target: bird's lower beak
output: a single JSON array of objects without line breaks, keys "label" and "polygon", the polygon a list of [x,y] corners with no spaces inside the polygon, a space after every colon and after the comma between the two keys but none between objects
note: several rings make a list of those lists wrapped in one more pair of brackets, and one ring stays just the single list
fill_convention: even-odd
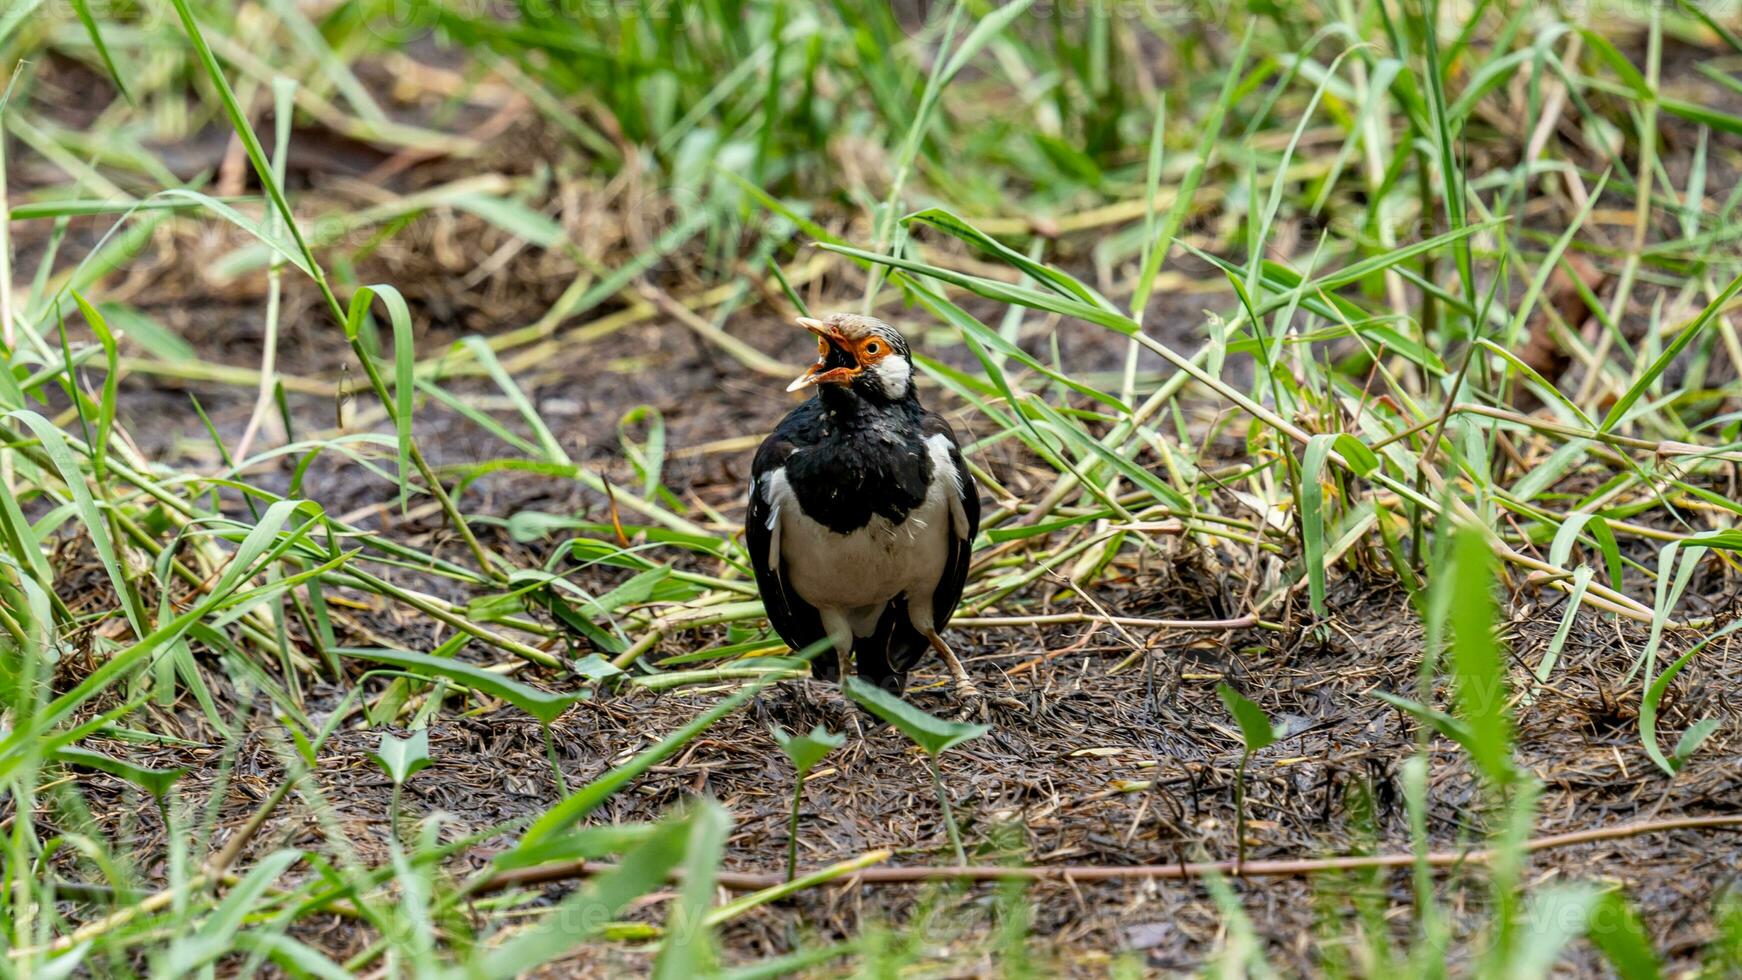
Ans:
[{"label": "bird's lower beak", "polygon": [[846,384],[859,372],[858,366],[831,365],[831,352],[845,352],[846,339],[836,329],[823,321],[810,317],[797,317],[796,323],[825,341],[831,349],[825,353],[802,375],[789,384],[787,391],[792,392],[816,384]]}]

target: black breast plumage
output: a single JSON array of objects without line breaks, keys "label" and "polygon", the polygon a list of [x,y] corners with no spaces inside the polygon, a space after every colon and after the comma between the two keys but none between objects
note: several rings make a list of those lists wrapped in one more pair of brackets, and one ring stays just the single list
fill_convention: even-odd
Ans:
[{"label": "black breast plumage", "polygon": [[809,401],[784,419],[769,442],[777,453],[788,444],[784,462],[787,481],[806,516],[843,535],[866,526],[875,515],[899,524],[924,500],[933,475],[932,460],[921,436],[917,406],[911,417],[862,419],[828,408],[820,398]]}]

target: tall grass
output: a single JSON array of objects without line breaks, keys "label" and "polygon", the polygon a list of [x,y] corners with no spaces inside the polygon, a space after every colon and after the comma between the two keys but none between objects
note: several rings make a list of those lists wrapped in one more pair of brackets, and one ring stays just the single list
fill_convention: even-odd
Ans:
[{"label": "tall grass", "polygon": [[[0,301],[7,371],[0,373],[0,789],[6,800],[0,946],[21,976],[209,970],[513,976],[594,947],[652,943],[651,970],[674,978],[727,969],[714,934],[741,916],[890,859],[876,849],[719,903],[716,893],[734,815],[702,800],[651,823],[599,823],[599,807],[773,684],[806,671],[768,635],[730,518],[664,485],[672,447],[656,411],[631,408],[621,427],[626,480],[569,454],[521,379],[559,347],[659,318],[748,376],[785,368],[727,328],[755,305],[859,304],[963,348],[964,357],[919,356],[927,384],[978,419],[971,456],[994,503],[962,617],[968,630],[1086,620],[1125,633],[1157,626],[1097,600],[1124,555],[1171,555],[1174,538],[1239,557],[1252,583],[1241,626],[1322,638],[1337,616],[1331,589],[1358,569],[1409,593],[1425,629],[1420,688],[1373,695],[1420,721],[1420,752],[1402,770],[1415,894],[1403,929],[1365,921],[1348,974],[1446,975],[1449,957],[1481,976],[1544,976],[1580,935],[1625,976],[1657,976],[1660,958],[1623,893],[1591,883],[1528,880],[1540,782],[1519,764],[1511,713],[1557,681],[1557,657],[1580,614],[1640,623],[1650,636],[1617,694],[1666,780],[1696,763],[1722,718],[1665,726],[1665,692],[1734,625],[1681,600],[1702,568],[1733,582],[1738,502],[1718,489],[1738,461],[1736,191],[1715,176],[1733,172],[1742,117],[1688,94],[1696,83],[1737,90],[1733,35],[1696,5],[1563,14],[1530,3],[1193,6],[949,3],[915,17],[864,0],[520,5],[431,2],[69,4],[24,1],[0,13],[0,46],[17,75],[4,104]],[[515,244],[566,260],[572,280],[542,315],[446,350],[419,350],[409,283],[363,283],[355,270],[426,217],[459,211]],[[399,788],[417,779],[430,724],[483,708],[523,713],[542,727],[556,801],[539,814],[448,839],[438,818],[399,820]],[[492,166],[491,131],[455,123],[467,91],[516,100],[564,149],[551,168],[465,174],[359,211],[322,214],[287,176],[300,128],[323,128],[401,161]],[[217,364],[128,298],[153,241],[205,221],[242,235],[214,272],[270,271],[259,369]],[[190,702],[223,737],[226,781],[250,731],[263,731],[280,773],[242,826],[219,828],[217,802],[182,793],[183,771],[142,764],[111,746],[156,739],[157,710]],[[628,687],[724,695],[603,774],[568,786],[551,728],[575,703]],[[1426,818],[1433,739],[1449,739],[1482,779],[1487,899],[1478,927],[1453,922]],[[208,426],[211,464],[145,455],[129,422],[127,376],[241,387],[254,407],[243,437]],[[311,778],[336,732],[370,727],[395,800],[387,859],[361,854]],[[734,968],[744,975],[936,967],[935,920],[921,915]],[[438,514],[459,547],[438,546],[331,511],[302,487],[310,467],[336,456],[398,512]],[[111,772],[154,800],[168,844],[162,867],[146,867],[91,820],[79,773]],[[634,186],[626,221],[671,208],[645,240],[601,258],[558,217],[564,188]],[[608,504],[608,518],[477,512],[476,482],[510,472],[578,483]],[[1205,872],[1226,929],[1215,959],[1235,972],[1268,972],[1264,931],[1222,875],[1244,871],[1244,819],[1225,865]],[[1559,632],[1536,665],[1514,665],[1496,633],[1501,597],[1564,594]],[[1124,371],[1090,376],[1024,339],[1064,319],[1116,333]],[[424,45],[458,57],[410,113],[390,106],[371,69]],[[1007,888],[981,943],[1013,974],[1033,945],[1019,892]],[[278,347],[292,328],[348,358],[345,382],[287,374]],[[115,90],[89,127],[67,123],[47,62]],[[155,148],[211,129],[237,150],[184,181]],[[440,626],[439,645],[403,650],[352,615],[362,604]],[[443,468],[425,452],[440,412],[489,445],[483,459]],[[253,839],[289,799],[316,817],[318,847],[273,847]],[[338,430],[306,432],[289,395],[356,396]],[[320,948],[301,927],[336,916],[356,922],[369,942],[346,959]],[[1734,968],[1742,935],[1733,895],[1715,914],[1710,969]],[[1045,468],[1041,487],[1006,487],[990,460],[1008,445]],[[552,908],[513,885],[568,870],[588,880]],[[1167,299],[1210,279],[1214,313],[1183,326]],[[1665,37],[1701,46],[1701,77],[1665,77]],[[284,321],[284,296],[307,281],[319,299],[307,322]],[[1606,301],[1579,277],[1575,258],[1616,269]],[[1697,152],[1665,165],[1671,127],[1698,131]],[[576,564],[622,569],[612,588],[589,590]],[[1563,356],[1562,376],[1525,351],[1539,333]],[[560,538],[550,563],[498,542]],[[1229,689],[1243,731],[1263,709]],[[661,926],[626,917],[649,902],[665,904]],[[493,841],[484,872],[453,870]],[[1232,466],[1211,450],[1229,436],[1243,445]],[[949,820],[955,862],[974,851]]]}]

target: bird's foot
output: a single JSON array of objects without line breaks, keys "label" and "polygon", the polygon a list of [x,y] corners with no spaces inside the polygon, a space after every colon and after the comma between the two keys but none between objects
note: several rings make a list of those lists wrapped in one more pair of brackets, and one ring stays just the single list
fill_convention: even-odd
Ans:
[{"label": "bird's foot", "polygon": [[989,720],[990,715],[988,702],[970,677],[959,659],[943,639],[934,631],[927,634],[928,641],[944,662],[954,680],[954,688],[961,706],[954,719],[963,722],[977,716],[983,722]]},{"label": "bird's foot", "polygon": [[990,718],[990,702],[973,681],[964,674],[956,678],[954,688],[959,707],[953,720],[960,721],[973,721],[988,722]]}]

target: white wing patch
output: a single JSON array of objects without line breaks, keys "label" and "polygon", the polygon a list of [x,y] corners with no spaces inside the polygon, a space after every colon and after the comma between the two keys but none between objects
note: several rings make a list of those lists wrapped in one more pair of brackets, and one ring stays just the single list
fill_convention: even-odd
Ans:
[{"label": "white wing patch", "polygon": [[965,509],[962,476],[951,456],[952,443],[946,435],[940,433],[932,435],[925,441],[933,467],[934,481],[941,479],[945,482],[950,513],[952,530],[957,538],[966,539],[969,527]]},{"label": "white wing patch", "polygon": [[782,531],[781,512],[786,501],[794,498],[783,467],[778,467],[765,474],[762,479],[761,493],[769,508],[766,526],[770,533],[768,553],[766,557],[767,565],[778,578],[782,573]]}]

